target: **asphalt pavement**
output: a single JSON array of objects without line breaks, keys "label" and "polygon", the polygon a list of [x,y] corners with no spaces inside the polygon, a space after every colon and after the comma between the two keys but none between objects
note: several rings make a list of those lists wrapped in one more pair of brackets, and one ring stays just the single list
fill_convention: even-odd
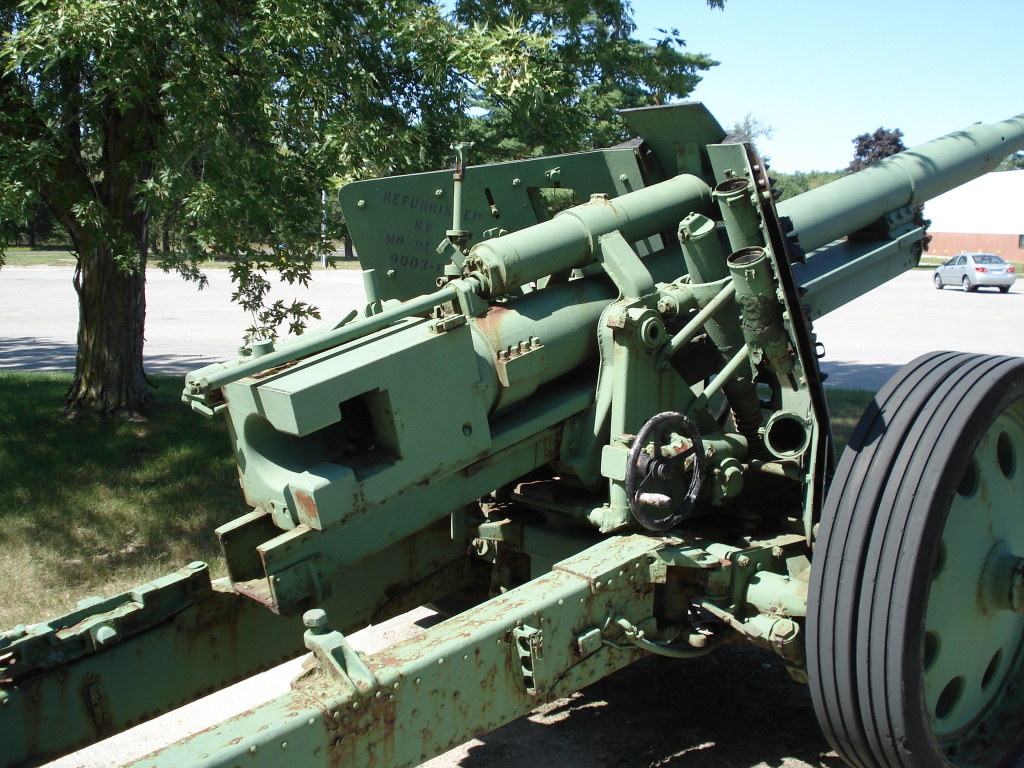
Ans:
[{"label": "asphalt pavement", "polygon": [[[224,269],[207,270],[208,285],[201,289],[173,274],[150,268],[147,273],[147,315],[144,349],[145,369],[151,373],[182,374],[211,363],[233,358],[254,319],[230,299],[233,289],[228,271]],[[77,298],[72,285],[73,269],[61,267],[3,268],[0,272],[0,370],[74,370],[78,315]],[[304,301],[319,307],[325,324],[365,301],[361,273],[357,270],[316,270],[315,278],[308,287],[275,284],[271,292],[271,300]]]},{"label": "asphalt pavement", "polygon": [[[876,390],[904,364],[922,354],[939,349],[1024,356],[1024,283],[1018,282],[1007,295],[990,288],[969,294],[953,287],[938,291],[930,284],[931,271],[919,270],[904,274],[815,322],[814,329],[826,353],[820,362],[829,386]],[[155,373],[183,374],[210,363],[232,358],[252,321],[245,311],[230,301],[232,287],[227,270],[210,270],[208,286],[202,290],[174,275],[151,269],[147,276],[147,324],[144,350],[146,370]],[[77,309],[70,268],[5,268],[0,271],[0,370],[58,370],[74,368]],[[357,270],[318,270],[309,288],[283,285],[274,287],[271,298],[306,301],[320,308],[324,323],[335,321],[365,301],[361,275]]]}]

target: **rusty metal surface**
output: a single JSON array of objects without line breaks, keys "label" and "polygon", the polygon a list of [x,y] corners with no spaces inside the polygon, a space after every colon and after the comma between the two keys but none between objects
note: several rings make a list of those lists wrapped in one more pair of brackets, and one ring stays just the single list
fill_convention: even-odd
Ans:
[{"label": "rusty metal surface", "polygon": [[[111,638],[95,653],[75,653],[89,635],[88,625],[115,626],[112,615],[99,614],[53,633],[26,637],[26,646],[43,644],[46,653],[34,649],[23,662],[18,640],[0,650],[0,738],[3,768],[26,768],[59,756],[165,712],[300,654],[302,650],[297,624],[274,615],[239,595],[212,589],[207,576],[204,587],[194,588],[187,602],[148,628]],[[151,603],[159,606],[159,589],[146,594]],[[133,609],[124,603],[112,613],[119,616]],[[41,625],[34,625],[28,632],[36,632]]]},{"label": "rusty metal surface", "polygon": [[[638,625],[653,615],[654,584],[664,579],[664,565],[651,554],[662,544],[643,535],[609,539],[573,557],[548,574],[367,658],[349,648],[342,635],[325,627],[305,635],[316,660],[293,684],[293,691],[234,719],[134,763],[133,767],[178,765],[185,766],[281,765],[283,750],[301,755],[306,766],[383,768],[417,763],[525,713],[544,702],[560,698],[643,656],[642,651],[605,644],[583,648],[576,638],[583,629],[606,627],[609,613],[627,615]],[[517,640],[524,628],[533,628],[532,667],[525,669]],[[533,677],[532,688],[523,677]]]}]

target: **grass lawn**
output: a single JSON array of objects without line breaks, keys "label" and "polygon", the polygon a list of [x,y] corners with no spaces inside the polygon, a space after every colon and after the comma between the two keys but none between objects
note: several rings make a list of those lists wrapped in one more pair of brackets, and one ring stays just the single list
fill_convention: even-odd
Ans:
[{"label": "grass lawn", "polygon": [[75,257],[67,248],[48,248],[30,249],[26,247],[11,247],[4,252],[4,266],[21,267],[48,266],[75,267]]},{"label": "grass lawn", "polygon": [[875,393],[870,391],[837,389],[826,387],[826,394],[829,408],[837,459],[846,445],[856,425]]},{"label": "grass lawn", "polygon": [[21,622],[38,621],[74,608],[77,600],[94,594],[113,595],[197,560],[209,561],[216,576],[225,574],[213,528],[246,512],[223,420],[204,420],[179,401],[184,377],[156,376],[158,405],[146,419],[132,422],[101,419],[66,420],[57,413],[71,379],[70,373],[0,373],[0,471],[4,480],[0,485],[0,630]]},{"label": "grass lawn", "polygon": [[[202,418],[179,401],[182,377],[156,376],[158,404],[145,419],[133,422],[99,419],[68,421],[58,414],[71,374],[10,372],[0,374],[0,475],[5,479],[0,485],[0,630],[49,618],[73,609],[77,601],[90,595],[114,595],[200,559],[209,562],[215,578],[226,574],[213,528],[249,511],[243,500],[223,420]],[[860,391],[828,390],[838,448],[844,444],[873,393]]]}]

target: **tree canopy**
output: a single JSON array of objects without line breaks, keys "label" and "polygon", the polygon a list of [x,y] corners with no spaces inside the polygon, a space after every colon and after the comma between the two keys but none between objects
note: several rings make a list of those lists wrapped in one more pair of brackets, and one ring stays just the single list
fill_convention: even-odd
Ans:
[{"label": "tree canopy", "polygon": [[618,141],[622,134],[614,110],[687,95],[713,60],[685,53],[675,30],[650,44],[635,39],[631,8],[623,1],[537,3],[461,1],[447,17],[435,3],[416,0],[95,0],[0,0],[0,221],[28,221],[31,206],[44,205],[67,231],[77,256],[75,283],[81,305],[75,382],[69,394],[69,409],[138,412],[148,401],[142,363],[146,266],[150,259],[202,282],[201,261],[212,256],[229,259],[238,301],[253,314],[252,334],[271,333],[282,322],[296,330],[316,310],[301,304],[264,306],[273,269],[288,281],[307,281],[313,261],[329,251],[339,224],[321,202],[347,180],[442,167],[453,139],[477,138],[489,157],[582,149]]},{"label": "tree canopy", "polygon": [[885,158],[906,150],[903,140],[903,132],[899,129],[890,130],[880,126],[872,133],[860,134],[852,140],[854,147],[854,156],[847,169],[851,173],[870,167]]},{"label": "tree canopy", "polygon": [[[751,113],[747,113],[741,121],[734,122],[732,127],[728,131],[724,141],[728,143],[739,143],[748,142],[755,145],[759,139],[771,140],[775,129],[763,119]],[[769,158],[761,156],[766,163]]]},{"label": "tree canopy", "polygon": [[[454,19],[458,25],[482,25],[494,29],[518,28],[548,42],[544,48],[536,50],[529,64],[544,75],[533,80],[526,88],[498,90],[488,88],[486,80],[470,83],[468,94],[473,117],[464,128],[478,158],[493,161],[568,152],[613,145],[628,137],[618,110],[664,103],[689,95],[700,80],[700,74],[718,63],[705,54],[685,52],[685,42],[677,29],[660,29],[658,38],[647,41],[633,38],[636,28],[629,3],[622,0],[569,0],[564,2],[511,0],[460,0],[455,4]],[[709,7],[723,8],[724,0],[708,0]]]},{"label": "tree canopy", "polygon": [[[854,156],[847,170],[851,173],[869,168],[885,158],[902,152],[907,149],[903,141],[903,132],[899,129],[887,129],[880,127],[873,134],[860,134],[852,140],[855,147]],[[926,232],[931,221],[924,218],[924,204],[914,207],[914,224],[923,228]],[[931,240],[931,236],[926,233],[922,240],[922,248],[926,251]]]},{"label": "tree canopy", "polygon": [[1024,152],[1019,152],[1010,155],[1002,161],[997,170],[1024,170]]}]

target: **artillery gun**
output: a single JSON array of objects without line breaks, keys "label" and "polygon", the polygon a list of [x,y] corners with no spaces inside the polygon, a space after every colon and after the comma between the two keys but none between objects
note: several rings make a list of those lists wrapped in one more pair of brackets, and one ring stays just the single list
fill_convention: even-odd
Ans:
[{"label": "artillery gun", "polygon": [[[279,344],[254,343],[235,360],[190,373],[182,398],[201,414],[225,414],[249,513],[218,528],[230,577],[213,583],[203,562],[113,598],[84,601],[74,613],[0,635],[0,764],[33,766],[309,650],[306,668],[285,695],[137,762],[146,766],[411,766],[653,653],[690,660],[727,643],[752,643],[782,657],[793,677],[809,685],[820,724],[837,753],[852,766],[1013,765],[1024,751],[1024,360],[944,351],[907,364],[874,399],[836,466],[812,321],[918,263],[923,235],[912,208],[984,172],[1024,145],[1024,115],[990,126],[974,125],[775,206],[764,166],[750,145],[722,143],[725,131],[700,104],[627,112],[638,140],[607,150],[476,167],[440,172],[350,184],[340,196],[365,272],[366,304],[331,326]],[[466,607],[441,623],[370,657],[353,651],[345,634],[430,601],[449,608],[456,596]]]}]

